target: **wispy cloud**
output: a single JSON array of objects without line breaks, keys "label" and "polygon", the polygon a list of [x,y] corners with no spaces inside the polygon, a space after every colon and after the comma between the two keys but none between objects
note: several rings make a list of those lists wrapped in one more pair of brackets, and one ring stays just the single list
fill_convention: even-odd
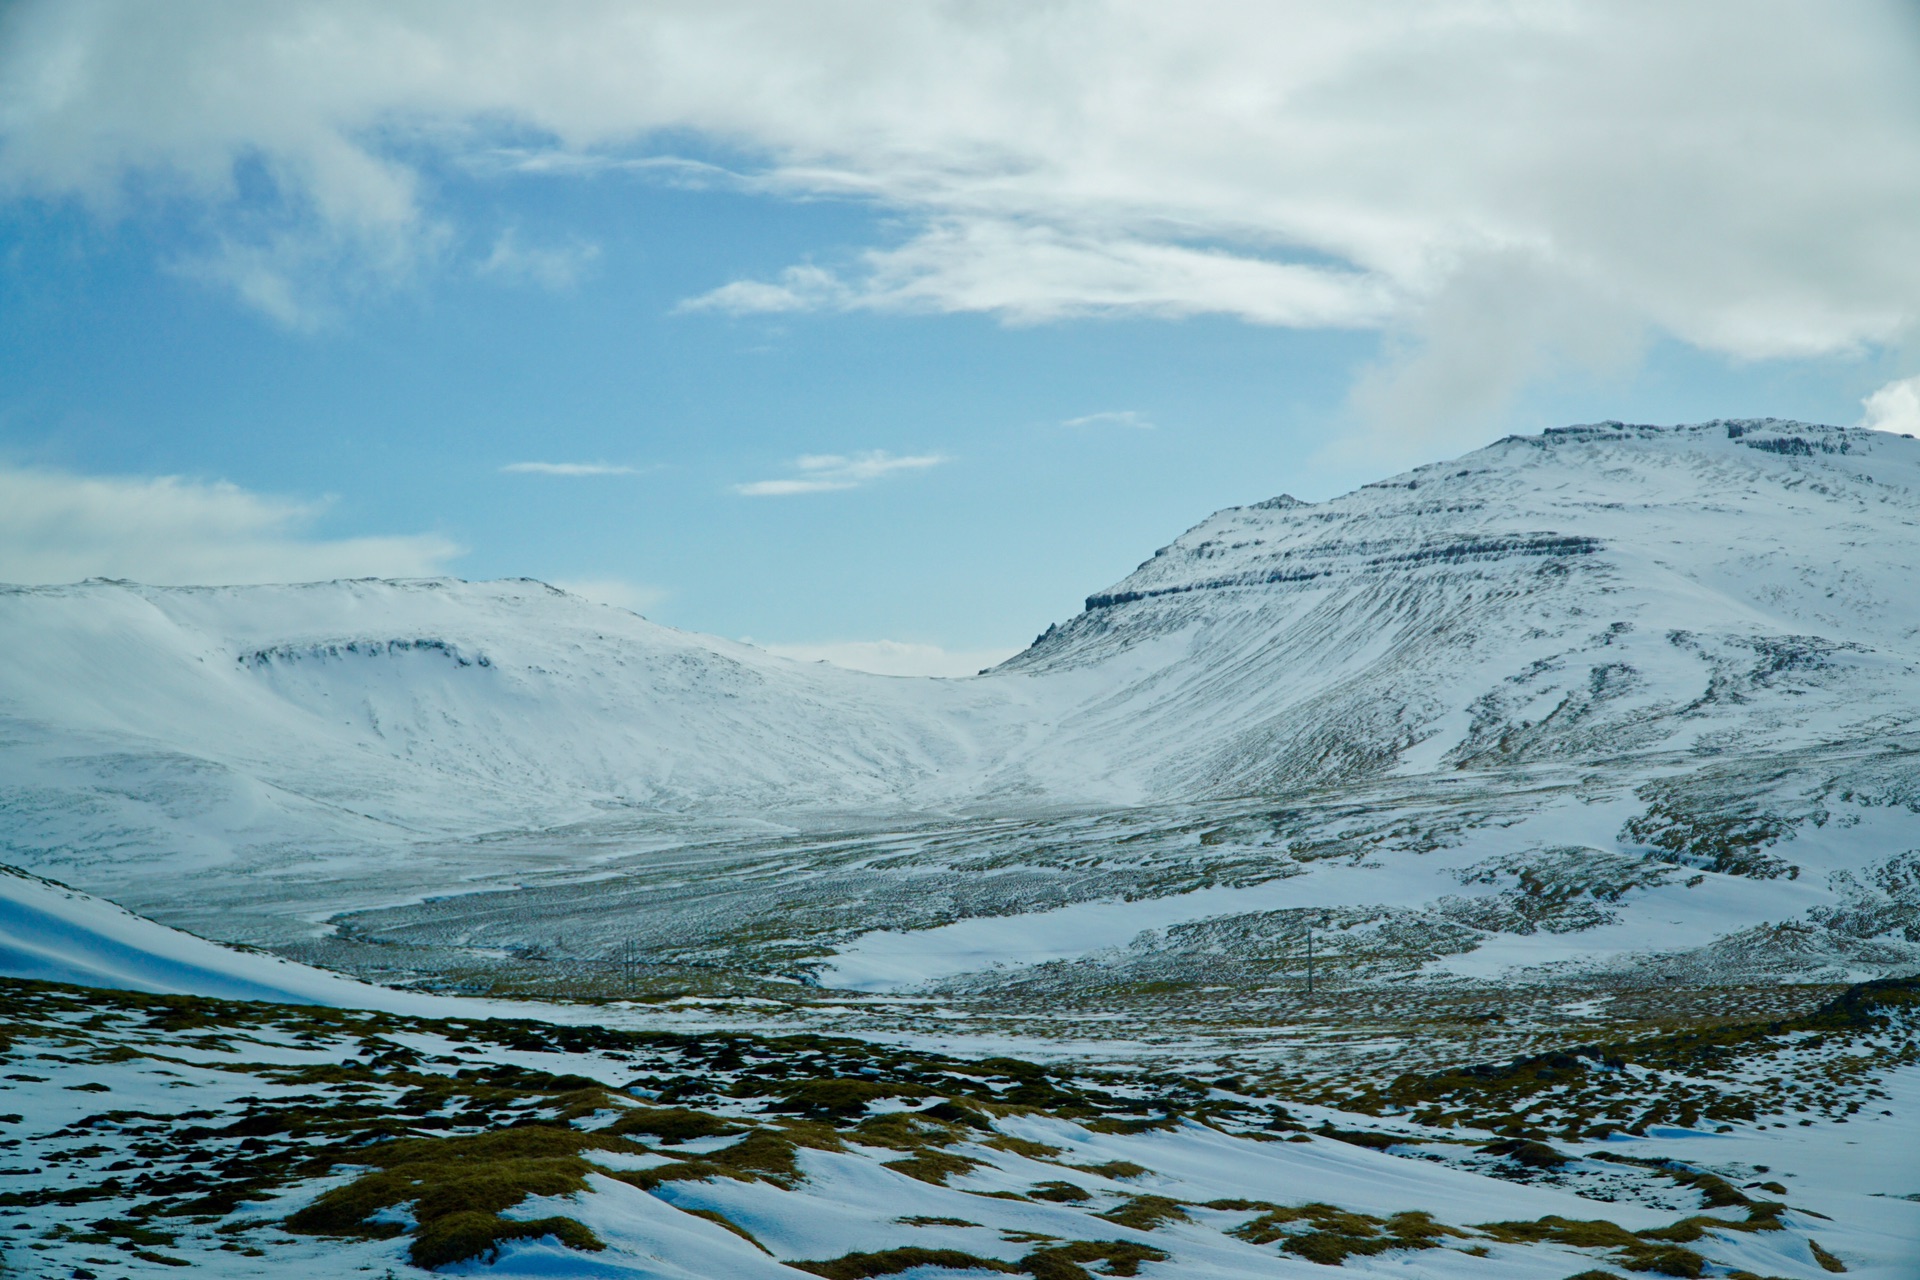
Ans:
[{"label": "wispy cloud", "polygon": [[528,474],[567,477],[624,476],[644,474],[654,468],[602,463],[587,463],[525,461],[508,464],[498,469],[504,474]]},{"label": "wispy cloud", "polygon": [[480,261],[475,268],[477,274],[504,280],[526,282],[557,292],[574,287],[600,256],[600,246],[581,240],[559,245],[524,245],[510,228],[497,237],[487,258]]},{"label": "wispy cloud", "polygon": [[1140,412],[1132,410],[1097,412],[1064,420],[1060,425],[1070,428],[1123,428],[1149,430],[1154,428],[1155,424]]},{"label": "wispy cloud", "polygon": [[591,176],[609,173],[626,173],[646,176],[662,184],[690,190],[726,189],[752,192],[765,190],[768,184],[763,176],[743,173],[707,162],[669,154],[635,155],[555,147],[502,147],[468,152],[457,158],[462,167],[478,176],[495,177],[507,174],[554,176]]},{"label": "wispy cloud", "polygon": [[704,294],[684,300],[676,309],[685,312],[711,311],[735,315],[775,313],[846,307],[858,301],[858,295],[830,271],[811,265],[789,267],[773,282],[746,280],[735,281]]},{"label": "wispy cloud", "polygon": [[1367,272],[1288,261],[1250,249],[1230,250],[1154,240],[1120,228],[1056,228],[1027,216],[975,216],[938,218],[907,243],[891,249],[866,251],[844,274],[811,265],[786,269],[775,281],[738,280],[680,304],[682,310],[715,310],[736,314],[809,310],[988,313],[1014,324],[1036,324],[1082,316],[1153,315],[1171,318],[1224,313],[1255,324],[1303,328],[1373,328],[1390,321],[1406,303],[1390,280]]},{"label": "wispy cloud", "polygon": [[330,502],[258,494],[231,484],[175,477],[89,476],[60,471],[0,467],[0,582],[59,584],[101,575],[158,584],[206,585],[305,581],[364,576],[411,577],[440,574],[463,550],[448,538],[434,534],[337,538],[312,532]]},{"label": "wispy cloud", "polygon": [[808,455],[800,457],[793,465],[797,474],[791,477],[763,480],[733,485],[734,492],[748,496],[783,496],[853,489],[895,473],[928,469],[951,461],[946,455],[923,455],[897,456],[882,449],[851,455]]},{"label": "wispy cloud", "polygon": [[223,233],[208,243],[176,252],[163,263],[173,274],[233,293],[239,300],[289,331],[312,333],[337,326],[351,301],[416,277],[424,266],[437,262],[453,238],[449,227],[420,219],[401,227],[362,226],[316,230],[301,223],[298,216],[261,217],[271,228],[250,227],[247,235]]}]

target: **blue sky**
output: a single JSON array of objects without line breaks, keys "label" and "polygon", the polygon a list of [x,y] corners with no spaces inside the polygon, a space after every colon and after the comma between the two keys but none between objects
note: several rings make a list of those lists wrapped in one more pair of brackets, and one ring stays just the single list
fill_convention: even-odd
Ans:
[{"label": "blue sky", "polygon": [[[1226,9],[1181,29],[1187,56],[1162,66],[1137,13],[1106,6],[1088,17],[1109,38],[1084,66],[1016,65],[1060,36],[1006,18],[960,31],[994,66],[949,66],[945,31],[893,30],[873,6],[823,6],[831,28],[869,33],[874,47],[818,89],[790,85],[750,110],[708,86],[731,75],[755,89],[852,55],[673,18],[690,88],[648,90],[579,52],[581,40],[662,42],[627,10],[583,6],[557,30],[508,7],[451,30],[441,9],[400,10],[398,21],[441,78],[423,87],[384,43],[320,20],[343,7],[148,11],[27,5],[0,26],[0,64],[86,68],[0,97],[0,493],[0,579],[53,582],[96,573],[158,581],[241,581],[363,573],[535,576],[633,606],[662,622],[895,669],[957,670],[1018,646],[1211,510],[1287,491],[1312,500],[1516,430],[1609,417],[1655,422],[1763,414],[1914,427],[1913,270],[1914,222],[1915,132],[1869,101],[1836,108],[1849,148],[1798,138],[1806,104],[1727,103],[1714,74],[1658,106],[1691,141],[1649,154],[1633,121],[1601,121],[1596,99],[1529,101],[1540,123],[1488,142],[1512,107],[1451,82],[1408,93],[1398,26],[1325,29],[1321,58],[1271,77],[1336,105],[1208,104],[1213,88],[1261,72],[1238,51],[1272,35]],[[1605,81],[1612,43],[1724,44],[1710,22],[1583,35],[1468,18],[1429,36],[1505,65],[1517,47]],[[321,24],[310,84],[267,73],[209,104],[193,63],[267,47],[301,21]],[[1867,20],[1724,55],[1805,65],[1812,38],[1836,77],[1887,74],[1884,33]],[[1799,146],[1819,151],[1820,190],[1783,199],[1777,182]],[[1357,119],[1379,140],[1367,162],[1327,161],[1326,136],[1351,143]],[[1462,117],[1440,135],[1454,150],[1422,178],[1434,102]],[[1145,124],[1089,111],[1130,84]],[[502,97],[495,70],[501,57],[522,60],[520,87]],[[1155,102],[1186,103],[1193,118],[1164,125]],[[1618,191],[1622,207],[1593,218],[1595,191]],[[1408,166],[1405,191],[1380,186],[1396,159]],[[1580,164],[1556,159],[1576,137],[1591,149]]]}]

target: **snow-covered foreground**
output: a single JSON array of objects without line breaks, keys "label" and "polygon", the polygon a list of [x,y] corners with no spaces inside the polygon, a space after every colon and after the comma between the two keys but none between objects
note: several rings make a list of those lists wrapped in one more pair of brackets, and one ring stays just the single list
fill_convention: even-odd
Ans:
[{"label": "snow-covered foreground", "polygon": [[[1404,1078],[1363,1115],[1263,1095],[1244,1081],[1112,1077],[1000,1058],[972,1061],[826,1039],[623,1032],[528,1021],[413,1017],[104,992],[0,983],[9,1070],[0,1086],[10,1176],[0,1194],[0,1249],[26,1275],[158,1275],[185,1264],[206,1275],[344,1276],[430,1265],[500,1276],[740,1277],[1027,1274],[1045,1280],[1112,1274],[1186,1278],[1325,1274],[1322,1268],[1419,1277],[1558,1277],[1599,1268],[1677,1275],[1905,1277],[1920,1258],[1920,1179],[1907,1118],[1920,1097],[1911,983],[1856,994],[1805,1025],[1722,1037],[1711,1080],[1673,1068],[1688,1046],[1672,1038],[1469,1076]],[[1588,1090],[1625,1125],[1559,1129],[1549,1113],[1584,1106]]]},{"label": "snow-covered foreground", "polygon": [[1274,1080],[1087,1071],[1066,1057],[1050,1067],[809,1035],[766,1037],[637,1007],[517,1006],[387,990],[181,934],[63,886],[16,874],[0,881],[0,1041],[0,1149],[13,1176],[0,1191],[0,1258],[26,1274],[339,1275],[424,1266],[504,1276],[956,1276],[1014,1273],[1055,1280],[1104,1274],[1179,1277],[1309,1275],[1326,1266],[1415,1277],[1548,1276],[1619,1266],[1674,1276],[1906,1276],[1920,1257],[1920,1159],[1911,1118],[1920,1102],[1920,985],[1910,979],[1857,987],[1799,1020],[1663,1035],[1442,1072],[1379,1071],[1330,1090],[1276,1088]]}]

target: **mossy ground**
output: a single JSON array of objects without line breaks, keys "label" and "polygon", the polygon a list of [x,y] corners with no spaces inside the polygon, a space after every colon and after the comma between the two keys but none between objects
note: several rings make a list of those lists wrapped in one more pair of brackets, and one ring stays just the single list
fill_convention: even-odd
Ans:
[{"label": "mossy ground", "polygon": [[[36,1158],[56,1175],[0,1193],[0,1212],[50,1223],[43,1236],[167,1264],[204,1247],[246,1254],[304,1234],[403,1242],[408,1261],[425,1268],[490,1257],[511,1241],[539,1236],[588,1252],[605,1244],[564,1208],[600,1175],[645,1191],[693,1181],[736,1180],[801,1188],[809,1150],[861,1154],[912,1178],[965,1190],[977,1171],[1007,1161],[1050,1163],[1060,1175],[976,1195],[1051,1203],[1083,1215],[1089,1229],[1134,1232],[1132,1241],[1034,1239],[1022,1259],[990,1265],[1050,1280],[1128,1273],[1167,1250],[1148,1244],[1211,1223],[1246,1243],[1327,1265],[1394,1251],[1548,1245],[1588,1250],[1620,1269],[1678,1276],[1707,1275],[1718,1232],[1782,1232],[1785,1206],[1710,1170],[1612,1155],[1569,1157],[1561,1114],[1600,1097],[1602,1120],[1625,1097],[1627,1127],[1651,1114],[1762,1123],[1783,1093],[1842,1117],[1873,1096],[1871,1066],[1914,1060],[1908,1025],[1920,983],[1863,983],[1796,1017],[1677,1031],[1390,1079],[1347,1095],[1353,1121],[1304,1134],[1286,1104],[1245,1073],[1208,1080],[1150,1069],[1122,1075],[1001,1058],[969,1060],[824,1037],[638,1032],[517,1020],[420,1020],[381,1014],[0,983],[0,1036],[25,1083],[62,1071],[74,1096],[101,1098],[101,1108],[32,1141]],[[1342,1141],[1384,1150],[1412,1142],[1506,1178],[1567,1178],[1603,1160],[1698,1207],[1658,1229],[1631,1232],[1607,1221],[1444,1223],[1417,1209],[1371,1216],[1332,1205],[1182,1200],[1155,1190],[1145,1163],[1087,1159],[1012,1131],[1025,1117],[1061,1122],[1086,1134],[1138,1135],[1190,1123],[1264,1140]],[[92,1076],[135,1067],[159,1079],[197,1070],[213,1054],[231,1087],[214,1106],[166,1111],[126,1107]],[[807,1264],[818,1274],[874,1275],[931,1247],[902,1240],[900,1248]],[[902,1232],[971,1223],[972,1219],[901,1219]],[[1808,1257],[1832,1270],[1840,1260],[1810,1241]],[[710,1208],[697,1213],[750,1240],[751,1235]]]},{"label": "mossy ground", "polygon": [[[590,1229],[561,1213],[525,1220],[510,1212],[530,1198],[577,1197],[596,1173],[648,1190],[670,1182],[724,1178],[797,1185],[802,1150],[880,1149],[893,1170],[938,1185],[978,1167],[982,1159],[947,1150],[964,1141],[992,1140],[999,1149],[1051,1157],[1060,1151],[993,1130],[996,1117],[1041,1114],[1145,1124],[1174,1116],[1222,1117],[1237,1108],[1210,1100],[1206,1086],[1182,1078],[1112,1091],[1100,1080],[1008,1058],[971,1062],[822,1037],[686,1036],[503,1020],[417,1020],[372,1013],[91,991],[34,983],[0,983],[0,1038],[34,1041],[65,1063],[173,1062],[179,1052],[221,1053],[262,1088],[217,1110],[167,1114],[108,1108],[48,1136],[47,1160],[76,1165],[124,1150],[141,1157],[137,1171],[0,1195],[0,1212],[116,1205],[117,1215],[88,1232],[88,1240],[152,1253],[177,1239],[165,1223],[230,1226],[239,1239],[259,1230],[372,1239],[406,1235],[409,1261],[426,1268],[493,1255],[508,1241],[542,1235],[583,1251],[602,1247]],[[241,1211],[336,1170],[358,1171],[276,1222]],[[597,1077],[487,1060],[500,1054],[574,1056],[595,1061]],[[625,1081],[604,1078],[610,1056],[632,1069]],[[651,1161],[639,1169],[595,1162],[608,1155]],[[439,1037],[448,1052],[422,1052],[421,1036]]]}]

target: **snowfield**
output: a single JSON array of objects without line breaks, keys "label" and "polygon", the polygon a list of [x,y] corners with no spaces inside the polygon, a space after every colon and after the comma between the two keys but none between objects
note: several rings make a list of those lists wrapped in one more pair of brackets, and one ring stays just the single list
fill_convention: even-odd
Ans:
[{"label": "snowfield", "polygon": [[1355,964],[1396,953],[1429,978],[1479,980],[1636,966],[1846,982],[1920,965],[1912,778],[1920,692],[1920,595],[1911,590],[1920,512],[1920,442],[1880,433],[1764,420],[1663,428],[1602,424],[1515,438],[1314,505],[1283,498],[1210,516],[999,669],[967,680],[873,677],[672,630],[533,582],[342,582],[283,587],[181,589],[103,582],[0,593],[0,857],[210,937],[282,948],[329,966],[428,972],[535,956],[600,964],[617,950],[878,992],[989,984],[1052,965],[1100,965],[1176,982],[1205,955],[1302,954],[1311,916]]},{"label": "snowfield", "polygon": [[[1920,595],[1910,590],[1920,509],[1920,442],[1881,433],[1769,421],[1658,428],[1603,424],[1517,438],[1314,505],[1283,498],[1210,516],[995,672],[959,681],[879,677],[779,659],[749,646],[678,632],[533,582],[338,582],[286,587],[181,589],[103,582],[0,594],[1,858],[211,935],[278,946],[330,915],[613,869],[636,850],[748,842],[853,829],[1278,797],[1294,801],[1400,778],[1433,796],[1466,780],[1501,795],[1558,772],[1567,788],[1498,820],[1526,822],[1531,845],[1647,850],[1715,872],[1752,873],[1710,850],[1718,831],[1762,848],[1806,839],[1825,823],[1904,813],[1920,690]],[[1741,929],[1842,903],[1919,841],[1901,818],[1817,869],[1839,889],[1766,879],[1780,902],[1737,912]],[[869,973],[878,938],[827,964],[865,986],[950,973],[949,961]],[[1911,962],[1904,938],[1834,956],[1834,974]],[[1571,959],[1582,947],[1554,951],[1506,932],[1518,963]],[[1013,964],[1066,953],[1052,942],[1003,954]],[[1784,810],[1747,813],[1738,796],[1760,790]],[[1168,897],[1165,887],[1113,886],[1123,898]],[[1170,905],[1163,924],[1214,908]],[[1018,901],[958,915],[1022,914]],[[1333,900],[1301,885],[1300,908]],[[1452,842],[1439,827],[1410,844]],[[1125,943],[1103,931],[1087,949]]]},{"label": "snowfield", "polygon": [[157,588],[115,581],[1,590],[0,873],[1,1124],[0,1257],[29,1274],[359,1275],[426,1265],[496,1275],[1218,1277],[1368,1272],[1408,1276],[1911,1276],[1920,1266],[1920,1165],[1913,1154],[1920,908],[1920,441],[1769,419],[1662,428],[1606,423],[1518,437],[1312,505],[1284,497],[1207,518],[997,669],[964,680],[875,677],[673,630],[535,582],[358,581],[247,588]]},{"label": "snowfield", "polygon": [[1893,738],[1913,724],[1920,600],[1909,588],[1920,503],[1920,442],[1874,432],[1765,421],[1663,429],[1605,424],[1518,438],[1314,505],[1282,499],[1209,517],[998,670],[961,681],[882,677],[778,659],[750,646],[679,632],[533,582],[366,581],[255,588],[152,588],[113,582],[8,590],[0,602],[11,855],[47,869],[111,846],[118,866],[166,850],[168,865],[265,858],[287,837],[372,850],[435,834],[557,825],[615,811],[762,816],[790,811],[972,810],[1243,795],[1378,775],[1673,751],[1712,755]]},{"label": "snowfield", "polygon": [[[45,879],[0,869],[0,973],[15,979],[152,993],[445,1015],[464,1004],[356,981],[268,954],[244,952],[157,924],[109,902]],[[467,1009],[479,1008],[478,1002],[463,1002]]]},{"label": "snowfield", "polygon": [[[1643,1123],[1626,1133],[1503,1138],[1430,1113],[1275,1102],[1186,1078],[1119,1079],[998,1059],[971,1062],[831,1040],[626,1032],[464,1016],[451,1005],[401,1016],[11,984],[2,989],[10,1071],[0,1083],[0,1142],[13,1158],[0,1208],[5,1259],[32,1274],[351,1276],[444,1267],[458,1274],[671,1277],[1023,1274],[1053,1280],[1108,1274],[1212,1278],[1324,1275],[1326,1266],[1410,1277],[1559,1276],[1618,1268],[1674,1275],[1905,1277],[1920,1254],[1920,1204],[1884,1188],[1913,1183],[1908,1107],[1920,1097],[1907,987],[1883,988],[1817,1037],[1790,1026],[1747,1038],[1721,1065],[1727,1083],[1832,1074],[1864,1056],[1879,1060],[1841,1099],[1758,1108],[1734,1087],[1708,1107],[1749,1117],[1710,1126]],[[1620,1077],[1604,1093],[1621,1099],[1702,1098],[1699,1079],[1642,1065],[1664,1052],[1658,1040],[1624,1048],[1625,1059],[1532,1076],[1536,1109],[1598,1071]]]}]

